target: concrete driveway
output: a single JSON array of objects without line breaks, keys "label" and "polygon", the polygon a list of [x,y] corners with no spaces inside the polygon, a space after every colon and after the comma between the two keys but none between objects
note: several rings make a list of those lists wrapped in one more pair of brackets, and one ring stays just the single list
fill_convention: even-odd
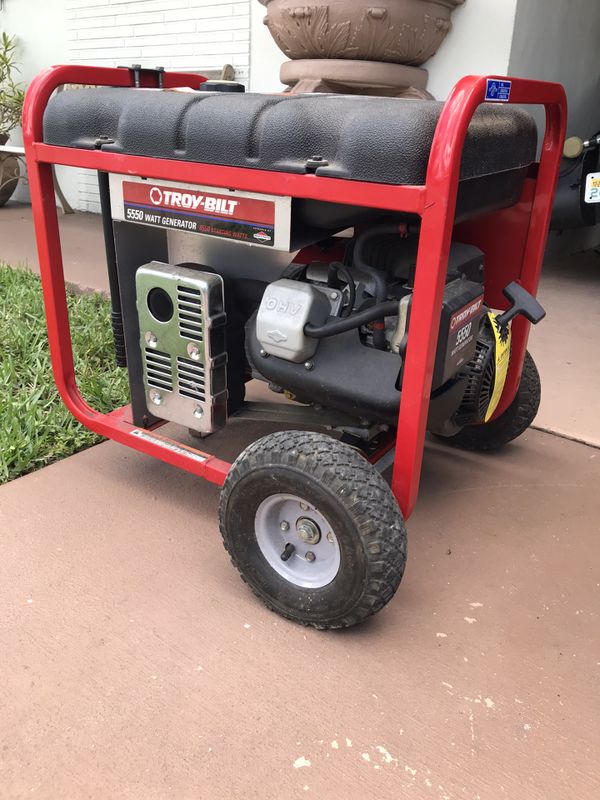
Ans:
[{"label": "concrete driveway", "polygon": [[[449,799],[594,800],[600,796],[600,570],[598,566],[600,450],[539,431],[531,431],[502,453],[488,458],[428,444],[419,507],[409,523],[409,568],[394,602],[367,625],[342,633],[320,633],[293,625],[267,611],[238,578],[221,545],[217,525],[218,491],[207,483],[109,442],[0,488],[0,676],[0,798],[190,798],[254,798]],[[597,307],[588,288],[565,300],[578,323],[571,326],[572,348],[554,349],[538,330],[532,343],[546,386],[564,378],[574,397],[598,397],[599,386],[578,332],[587,337],[585,314]],[[230,458],[265,429],[236,421],[206,444]],[[567,421],[564,395],[543,423],[581,438],[582,429]],[[558,273],[542,290],[559,311],[573,282]],[[600,427],[593,411],[586,419],[599,439]],[[557,335],[558,321],[547,320],[547,336]],[[581,280],[600,283],[590,266]],[[89,253],[98,259],[93,241],[86,233]]]}]

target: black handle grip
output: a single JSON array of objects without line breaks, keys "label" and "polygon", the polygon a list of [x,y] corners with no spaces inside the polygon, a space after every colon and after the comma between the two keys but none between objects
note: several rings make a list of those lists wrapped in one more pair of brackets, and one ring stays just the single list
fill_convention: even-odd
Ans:
[{"label": "black handle grip", "polygon": [[514,280],[503,289],[503,294],[512,304],[511,308],[496,318],[497,324],[502,328],[507,326],[510,321],[520,314],[524,316],[528,321],[535,325],[541,321],[546,315],[546,311],[537,300],[525,289]]}]

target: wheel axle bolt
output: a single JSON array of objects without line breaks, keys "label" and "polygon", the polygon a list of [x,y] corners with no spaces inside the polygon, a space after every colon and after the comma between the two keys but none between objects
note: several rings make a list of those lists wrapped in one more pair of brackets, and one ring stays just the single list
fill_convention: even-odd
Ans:
[{"label": "wheel axle bolt", "polygon": [[285,532],[287,532],[288,531],[290,527],[289,522],[288,522],[284,520],[280,524],[280,529]]},{"label": "wheel axle bolt", "polygon": [[318,544],[321,538],[321,533],[319,527],[310,519],[306,518],[302,518],[297,521],[296,528],[299,537],[305,544],[312,545]]},{"label": "wheel axle bolt", "polygon": [[306,560],[310,562],[314,562],[316,558],[315,554],[311,551],[307,551],[305,555]]}]

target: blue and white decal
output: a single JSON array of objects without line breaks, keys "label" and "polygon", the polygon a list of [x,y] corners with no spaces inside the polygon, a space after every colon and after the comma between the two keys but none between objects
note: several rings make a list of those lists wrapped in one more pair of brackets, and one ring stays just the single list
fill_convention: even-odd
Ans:
[{"label": "blue and white decal", "polygon": [[512,81],[507,80],[487,79],[486,93],[485,100],[491,102],[509,102],[511,93]]}]

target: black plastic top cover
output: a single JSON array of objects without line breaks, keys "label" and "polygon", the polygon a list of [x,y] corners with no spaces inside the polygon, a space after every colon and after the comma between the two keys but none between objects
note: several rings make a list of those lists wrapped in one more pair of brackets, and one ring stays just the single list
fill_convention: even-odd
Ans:
[{"label": "black plastic top cover", "polygon": [[[44,141],[49,144],[90,149],[101,146],[103,151],[301,174],[310,170],[318,175],[380,183],[416,185],[424,184],[433,136],[444,103],[432,101],[326,94],[280,95],[173,91],[121,88],[100,88],[61,92],[49,101],[44,120]],[[461,179],[481,177],[526,167],[536,159],[537,131],[533,118],[521,108],[486,104],[477,111],[468,131],[461,171]]]}]

